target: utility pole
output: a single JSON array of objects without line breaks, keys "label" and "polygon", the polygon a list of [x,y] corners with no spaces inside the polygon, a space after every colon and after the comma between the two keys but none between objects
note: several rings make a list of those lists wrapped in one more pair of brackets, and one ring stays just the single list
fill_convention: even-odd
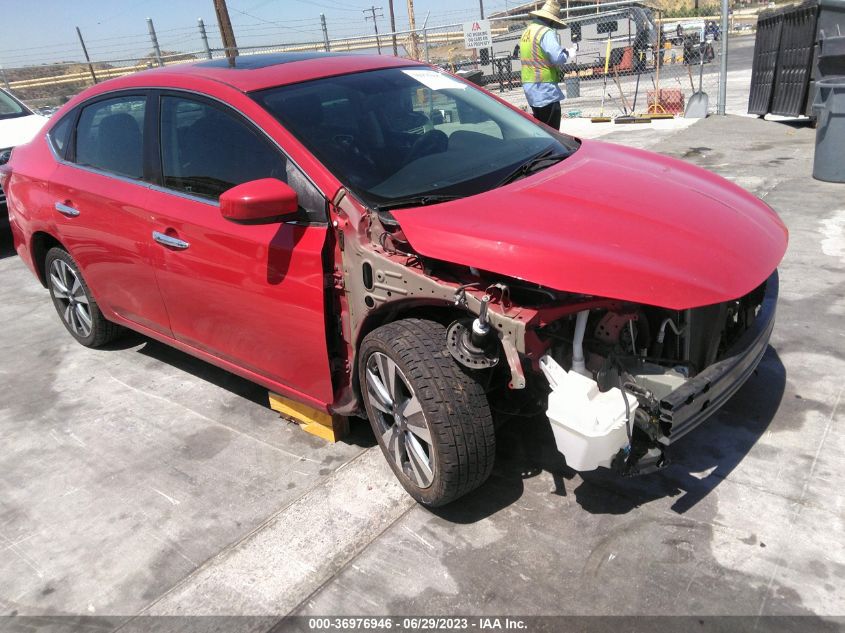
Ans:
[{"label": "utility pole", "polygon": [[227,58],[230,60],[230,64],[234,64],[234,60],[238,54],[237,46],[229,15],[226,0],[214,0],[214,5],[223,44]]},{"label": "utility pole", "polygon": [[325,51],[328,52],[330,51],[330,45],[326,22],[325,14],[321,13],[320,16],[322,32],[323,32],[324,44]]},{"label": "utility pole", "polygon": [[480,15],[480,19],[483,20],[485,19],[485,15],[484,11],[483,0],[479,0]]},{"label": "utility pole", "polygon": [[398,58],[398,52],[396,32],[395,18],[394,9],[394,0],[388,0],[391,32],[393,55]]},{"label": "utility pole", "polygon": [[203,44],[206,55],[208,59],[212,59],[212,54],[209,46],[208,39],[203,19],[200,17],[198,20],[198,25],[200,34]]},{"label": "utility pole", "polygon": [[85,44],[80,30],[77,25],[76,29],[85,58],[88,64],[89,71],[91,75],[92,79],[95,84],[97,83],[97,78],[92,64]]},{"label": "utility pole", "polygon": [[147,20],[148,29],[156,60],[159,66],[164,66],[160,49],[156,35],[152,19],[147,17],[146,22]]},{"label": "utility pole", "polygon": [[[363,12],[365,15],[365,22],[370,19],[372,19],[374,24],[374,28],[378,53],[380,56],[381,54],[380,42],[378,34],[377,19],[379,17],[384,17],[383,14],[376,16],[376,10],[381,11],[382,7],[371,6],[371,8],[363,10]],[[366,15],[367,11],[371,13],[371,17]]]},{"label": "utility pole", "polygon": [[411,57],[416,60],[419,60],[419,46],[418,37],[416,31],[414,9],[413,4],[413,0],[407,0],[408,15],[410,34]]}]

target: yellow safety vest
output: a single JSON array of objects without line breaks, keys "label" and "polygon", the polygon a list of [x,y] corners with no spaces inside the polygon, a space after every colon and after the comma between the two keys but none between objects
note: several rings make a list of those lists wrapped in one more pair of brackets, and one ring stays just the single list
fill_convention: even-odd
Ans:
[{"label": "yellow safety vest", "polygon": [[532,23],[525,30],[520,41],[520,58],[522,66],[521,75],[522,83],[559,83],[559,69],[551,63],[548,56],[541,46],[541,42],[546,33],[553,30],[541,24]]}]

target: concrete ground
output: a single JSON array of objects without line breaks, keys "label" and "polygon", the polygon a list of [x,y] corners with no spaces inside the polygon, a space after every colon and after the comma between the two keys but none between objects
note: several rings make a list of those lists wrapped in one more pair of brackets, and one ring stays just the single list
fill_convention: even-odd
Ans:
[{"label": "concrete ground", "polygon": [[0,264],[0,375],[5,384],[0,416],[0,615],[39,615],[44,629],[68,624],[61,616],[106,616],[84,624],[99,630],[167,630],[174,620],[152,620],[138,615],[248,615],[256,617],[223,622],[218,630],[268,631],[285,614],[746,615],[762,631],[772,626],[758,615],[812,616],[805,630],[840,630],[845,612],[845,437],[842,398],[845,369],[845,187],[811,180],[813,130],[797,125],[728,116],[665,129],[613,129],[606,139],[645,147],[704,166],[748,188],[776,209],[791,230],[790,248],[782,265],[778,322],[769,349],[755,375],[712,419],[678,444],[673,466],[655,475],[622,481],[600,471],[579,475],[566,468],[545,421],[528,417],[502,428],[495,470],[488,484],[450,507],[432,512],[414,504],[395,482],[365,424],[356,424],[350,441],[330,446],[296,429],[268,409],[264,390],[158,343],[132,335],[106,350],[91,351],[75,344],[63,329],[46,294],[3,240]]}]

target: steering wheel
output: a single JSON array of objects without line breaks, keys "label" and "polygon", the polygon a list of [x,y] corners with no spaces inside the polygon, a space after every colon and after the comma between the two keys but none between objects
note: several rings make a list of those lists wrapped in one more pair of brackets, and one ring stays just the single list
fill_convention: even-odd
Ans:
[{"label": "steering wheel", "polygon": [[333,143],[345,151],[348,155],[353,157],[358,160],[363,161],[369,167],[376,167],[375,163],[368,153],[364,151],[355,137],[349,134],[338,134],[331,138]]},{"label": "steering wheel", "polygon": [[410,163],[420,158],[431,154],[445,152],[448,146],[448,136],[443,132],[439,130],[429,130],[420,137],[411,147],[406,160],[406,164]]}]

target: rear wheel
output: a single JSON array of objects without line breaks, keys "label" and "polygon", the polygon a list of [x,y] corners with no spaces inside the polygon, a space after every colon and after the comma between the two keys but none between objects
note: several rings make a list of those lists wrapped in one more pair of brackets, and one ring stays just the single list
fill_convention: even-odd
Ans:
[{"label": "rear wheel", "polygon": [[482,484],[489,476],[495,458],[495,433],[489,406],[483,389],[474,378],[457,365],[445,348],[446,329],[438,323],[416,319],[407,319],[391,323],[373,331],[363,341],[359,355],[359,379],[367,414],[382,450],[395,474],[409,494],[421,503],[430,506],[443,505],[465,494]]},{"label": "rear wheel", "polygon": [[45,267],[48,288],[55,307],[68,332],[81,344],[88,347],[98,347],[112,340],[119,335],[121,328],[105,319],[102,314],[73,258],[62,248],[54,247],[46,254]]}]

